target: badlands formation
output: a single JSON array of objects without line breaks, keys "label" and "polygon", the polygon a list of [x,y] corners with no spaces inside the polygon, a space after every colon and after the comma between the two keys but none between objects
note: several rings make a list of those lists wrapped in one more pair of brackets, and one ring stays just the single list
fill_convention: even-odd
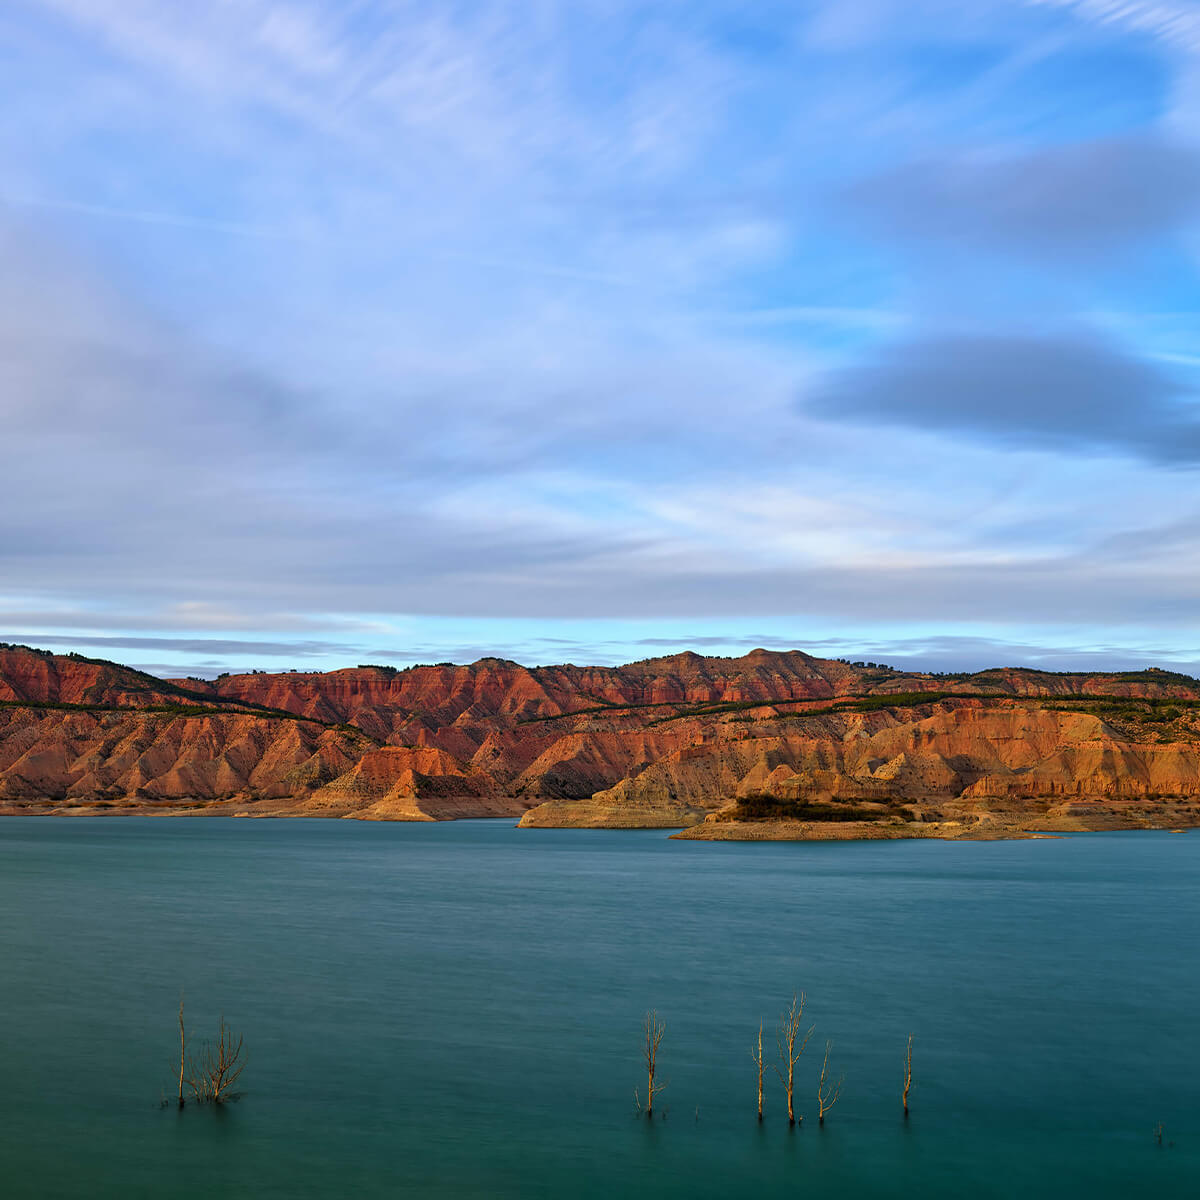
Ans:
[{"label": "badlands formation", "polygon": [[415,820],[508,816],[525,826],[680,827],[679,837],[713,839],[1026,836],[1042,832],[1200,825],[1200,681],[1166,671],[1053,675],[1020,668],[937,676],[762,650],[734,659],[683,654],[611,668],[566,665],[531,669],[500,659],[399,669],[369,666],[330,672],[228,675],[215,681],[158,679],[118,664],[0,644],[0,814],[201,814]]}]

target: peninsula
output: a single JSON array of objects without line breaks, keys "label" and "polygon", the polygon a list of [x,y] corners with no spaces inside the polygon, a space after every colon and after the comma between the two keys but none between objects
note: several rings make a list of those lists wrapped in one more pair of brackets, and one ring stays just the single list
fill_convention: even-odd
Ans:
[{"label": "peninsula", "polygon": [[500,658],[399,669],[370,665],[322,673],[262,673],[165,680],[107,661],[0,643],[0,814],[161,814],[329,817],[413,821],[509,816],[525,827],[677,827],[684,838],[752,840],[903,837],[1011,837],[1058,831],[1200,826],[1200,680],[1156,668],[1133,672],[1056,674],[1016,668],[947,675],[902,672],[886,666],[759,650],[737,659],[682,654],[611,667],[565,665],[530,668]]}]

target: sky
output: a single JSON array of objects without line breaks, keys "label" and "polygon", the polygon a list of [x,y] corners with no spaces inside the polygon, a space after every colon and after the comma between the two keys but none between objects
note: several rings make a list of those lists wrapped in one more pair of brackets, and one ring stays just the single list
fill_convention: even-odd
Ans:
[{"label": "sky", "polygon": [[1200,668],[1200,6],[1178,0],[568,1],[6,0],[0,25],[0,639],[116,659],[165,675],[504,658],[527,663],[616,663],[680,651],[738,655],[759,646],[941,670],[1005,666]]}]

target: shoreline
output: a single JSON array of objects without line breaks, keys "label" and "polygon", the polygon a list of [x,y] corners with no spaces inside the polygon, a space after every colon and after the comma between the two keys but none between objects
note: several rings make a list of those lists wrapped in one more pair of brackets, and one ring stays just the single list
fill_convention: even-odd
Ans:
[{"label": "shoreline", "polygon": [[377,814],[368,812],[322,813],[302,809],[272,808],[258,812],[244,801],[232,800],[181,804],[61,804],[46,802],[0,807],[0,820],[6,817],[81,819],[137,817],[161,819],[220,818],[257,821],[272,820],[360,821],[366,823],[425,825],[475,820],[508,821],[520,829],[659,830],[671,841],[741,842],[920,841],[988,841],[1054,839],[1089,833],[1151,831],[1180,833],[1200,828],[1200,821],[1180,823],[1110,814],[1108,819],[1085,822],[1076,818],[1023,822],[982,814],[974,820],[950,820],[925,822],[815,821],[775,820],[745,821],[709,819],[691,823],[656,820],[524,822],[521,813],[460,813],[439,817]]}]

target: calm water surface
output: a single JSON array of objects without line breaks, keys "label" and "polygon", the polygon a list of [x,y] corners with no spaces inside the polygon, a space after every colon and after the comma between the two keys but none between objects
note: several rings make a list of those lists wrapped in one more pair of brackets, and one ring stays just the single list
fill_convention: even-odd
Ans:
[{"label": "calm water surface", "polygon": [[[1139,833],[1006,843],[674,844],[659,832],[515,830],[509,821],[390,826],[349,822],[10,818],[0,821],[0,1194],[7,1196],[826,1196],[1019,1197],[1200,1196],[1200,834]],[[171,1083],[179,991],[197,1035],[225,1017],[245,1034],[250,1056],[242,1102],[219,1110],[158,1108]],[[794,989],[806,989],[816,1033],[797,1071],[802,1128],[788,1132],[779,1083],[768,1078],[766,1124],[756,1125],[752,1046],[761,1016],[770,1031]],[[633,1115],[642,1014],[652,1006],[666,1018],[664,1119],[649,1125]],[[846,1086],[824,1129],[816,1127],[816,1081],[826,1037]],[[900,1120],[899,1089],[904,1041],[915,1033],[913,1119]]]}]

